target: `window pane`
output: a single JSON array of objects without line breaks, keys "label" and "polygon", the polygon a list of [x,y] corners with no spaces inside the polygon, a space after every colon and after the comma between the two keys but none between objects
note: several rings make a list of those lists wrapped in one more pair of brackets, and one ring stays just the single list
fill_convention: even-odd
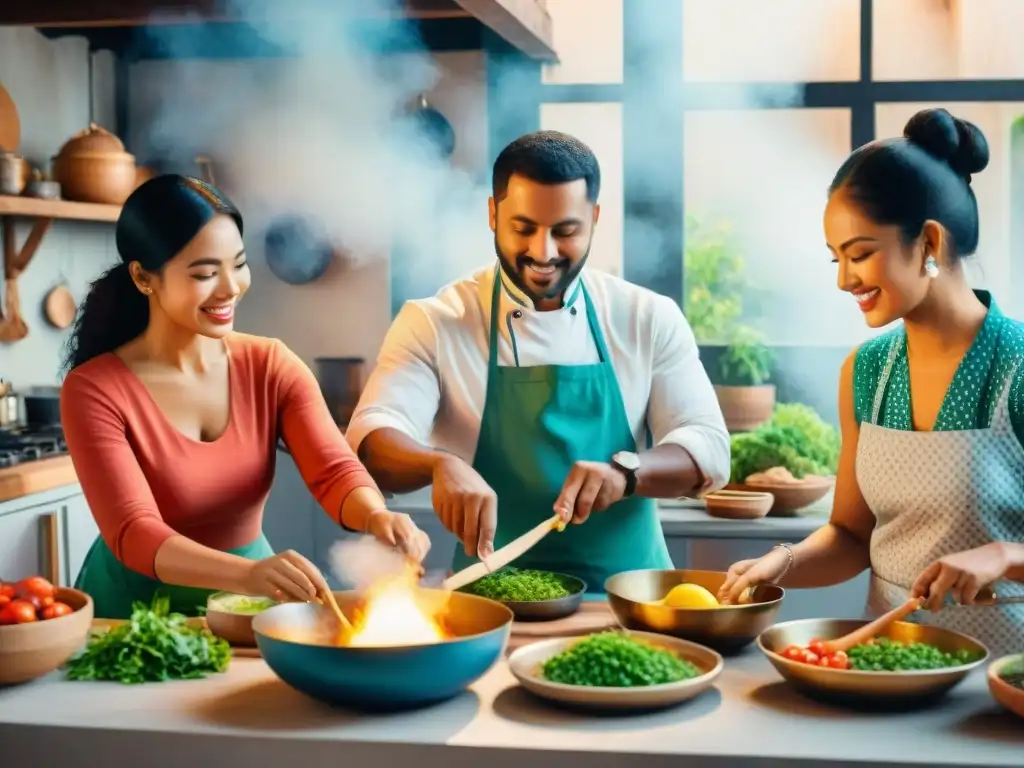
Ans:
[{"label": "window pane", "polygon": [[587,266],[618,275],[622,276],[623,232],[623,163],[622,140],[622,109],[619,103],[549,103],[541,105],[541,129],[559,130],[573,135],[590,146],[599,160],[602,180],[600,196],[601,212]]},{"label": "window pane", "polygon": [[[992,288],[1001,307],[1010,314],[1020,316],[1024,309],[1024,242],[1020,241],[1024,202],[1020,197],[1024,183],[1021,138],[1012,139],[1014,122],[1024,115],[1024,103],[962,103],[941,105],[955,115],[975,123],[985,134],[990,150],[990,164],[984,171],[972,177],[972,186],[978,199],[981,224],[980,242],[977,254],[965,263],[967,275],[972,285],[979,288]],[[879,104],[876,109],[876,125],[879,137],[902,135],[905,122],[919,110],[936,104]]]},{"label": "window pane", "polygon": [[542,82],[548,84],[602,84],[621,83],[623,79],[623,41],[622,0],[547,0],[547,10],[552,19],[553,43],[560,60],[556,65],[545,64],[542,68]]},{"label": "window pane", "polygon": [[[853,346],[869,335],[855,301],[835,288],[836,273],[824,243],[822,220],[828,183],[850,150],[850,111],[843,109],[789,109],[785,110],[695,112],[687,114],[685,126],[685,200],[688,225],[697,220],[707,237],[691,232],[686,241],[686,295],[689,314],[699,341],[722,342],[729,336],[713,320],[715,313],[729,313],[729,302],[738,299],[743,303],[742,321],[762,332],[773,345]],[[693,317],[693,303],[702,299],[700,292],[722,276],[718,270],[737,257],[742,260],[739,288],[710,288],[712,307],[699,318]],[[730,231],[723,250],[717,251],[717,228],[724,224]]]},{"label": "window pane", "polygon": [[877,80],[1012,79],[1024,78],[1024,48],[1020,44],[1020,33],[1024,26],[1024,1],[1012,0],[886,0],[873,4],[873,77]]},{"label": "window pane", "polygon": [[859,79],[859,0],[685,0],[683,20],[685,78],[692,81],[777,82],[851,81]]}]

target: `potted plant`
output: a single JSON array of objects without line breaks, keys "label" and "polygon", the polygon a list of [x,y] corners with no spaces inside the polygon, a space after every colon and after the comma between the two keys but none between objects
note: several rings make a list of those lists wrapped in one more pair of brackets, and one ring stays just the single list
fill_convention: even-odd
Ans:
[{"label": "potted plant", "polygon": [[740,325],[735,328],[731,340],[719,361],[719,370],[722,383],[714,387],[728,428],[732,433],[754,430],[770,418],[776,401],[776,388],[770,381],[774,359],[773,351],[764,343],[763,336],[754,329],[747,326]]}]

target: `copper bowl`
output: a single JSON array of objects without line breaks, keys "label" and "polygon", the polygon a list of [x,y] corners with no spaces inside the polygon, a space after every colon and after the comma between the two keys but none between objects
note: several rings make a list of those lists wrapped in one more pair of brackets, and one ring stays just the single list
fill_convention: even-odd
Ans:
[{"label": "copper bowl", "polygon": [[757,636],[774,622],[783,602],[785,591],[777,585],[762,585],[753,589],[749,603],[704,609],[681,609],[658,604],[673,587],[685,583],[698,584],[716,595],[726,579],[726,572],[693,570],[638,570],[615,574],[604,583],[611,610],[624,628],[670,635],[704,645],[726,654],[737,652],[751,643]]},{"label": "copper bowl", "polygon": [[988,649],[978,641],[968,636],[944,628],[899,621],[878,635],[905,643],[918,642],[931,645],[947,653],[967,651],[978,656],[977,660],[958,666],[932,670],[902,671],[898,672],[843,670],[815,666],[787,659],[780,654],[791,645],[805,646],[815,639],[835,639],[868,623],[864,620],[811,619],[786,622],[773,626],[758,637],[757,645],[782,677],[796,689],[812,698],[855,707],[903,709],[926,705],[941,697],[965,678],[971,671],[985,663],[989,655]]},{"label": "copper bowl", "polygon": [[990,664],[987,671],[987,681],[990,692],[995,700],[1007,710],[1019,717],[1024,718],[1024,688],[1014,686],[1003,679],[1002,674],[1011,667],[1024,668],[1024,653],[1000,658]]},{"label": "copper bowl", "polygon": [[821,478],[798,483],[755,483],[746,482],[742,484],[730,484],[725,487],[729,490],[752,492],[761,492],[773,494],[774,502],[768,514],[774,516],[790,516],[822,499],[832,490],[834,483],[833,478]]},{"label": "copper bowl", "polygon": [[73,609],[72,613],[58,618],[22,624],[0,626],[0,686],[27,682],[50,673],[62,665],[84,646],[89,635],[94,615],[93,600],[86,593],[70,588],[57,588],[55,599],[66,604]]}]

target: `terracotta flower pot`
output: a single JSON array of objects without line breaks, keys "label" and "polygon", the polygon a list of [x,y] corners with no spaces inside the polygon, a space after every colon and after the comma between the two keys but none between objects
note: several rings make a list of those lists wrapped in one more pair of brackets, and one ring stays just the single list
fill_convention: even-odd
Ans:
[{"label": "terracotta flower pot", "polygon": [[742,432],[754,430],[770,418],[776,402],[776,387],[772,385],[746,386],[731,386],[716,385],[715,390],[729,432]]}]

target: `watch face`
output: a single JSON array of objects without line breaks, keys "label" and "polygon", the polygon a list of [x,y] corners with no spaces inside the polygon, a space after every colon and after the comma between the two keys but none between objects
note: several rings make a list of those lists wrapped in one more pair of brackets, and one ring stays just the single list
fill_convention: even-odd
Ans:
[{"label": "watch face", "polygon": [[629,471],[636,471],[640,466],[640,460],[637,454],[629,452],[619,452],[613,457],[613,461],[621,467]]}]

